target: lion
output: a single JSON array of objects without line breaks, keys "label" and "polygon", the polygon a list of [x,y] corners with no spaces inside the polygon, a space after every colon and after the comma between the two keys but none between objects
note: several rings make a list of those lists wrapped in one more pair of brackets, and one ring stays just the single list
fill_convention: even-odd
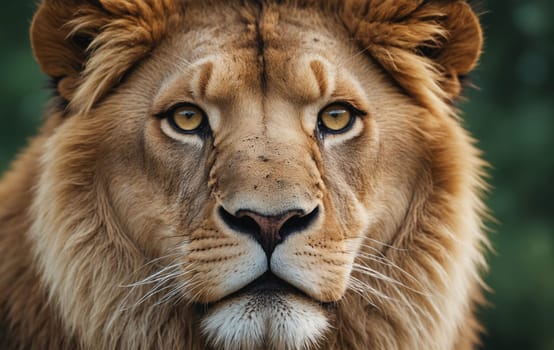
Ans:
[{"label": "lion", "polygon": [[202,1],[182,0],[42,0],[30,27],[32,47],[39,66],[52,79],[53,95],[40,130],[2,178],[0,190],[0,349],[208,349],[217,350],[404,349],[473,349],[482,330],[475,312],[484,301],[487,241],[484,224],[487,214],[483,201],[486,165],[469,133],[464,130],[456,105],[467,75],[475,68],[482,49],[483,36],[476,13],[465,0],[328,0]]}]

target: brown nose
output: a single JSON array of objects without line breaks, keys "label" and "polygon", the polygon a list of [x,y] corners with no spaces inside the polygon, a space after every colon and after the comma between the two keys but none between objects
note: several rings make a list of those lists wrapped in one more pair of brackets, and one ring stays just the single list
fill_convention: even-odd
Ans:
[{"label": "brown nose", "polygon": [[232,229],[249,235],[257,240],[264,250],[269,259],[276,246],[284,241],[291,234],[305,230],[316,220],[319,212],[319,207],[317,207],[307,215],[304,210],[296,209],[290,210],[278,215],[263,215],[254,211],[246,209],[238,210],[235,215],[229,213],[222,207],[219,208],[219,214],[226,225]]}]

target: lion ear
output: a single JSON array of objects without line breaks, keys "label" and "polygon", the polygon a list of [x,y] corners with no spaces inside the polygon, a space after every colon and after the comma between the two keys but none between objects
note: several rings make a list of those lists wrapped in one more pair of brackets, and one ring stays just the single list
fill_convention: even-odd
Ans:
[{"label": "lion ear", "polygon": [[151,52],[167,31],[168,27],[177,23],[177,19],[182,10],[179,1],[165,0],[43,0],[33,20],[31,28],[31,41],[34,54],[43,71],[57,82],[57,91],[68,103],[68,108],[75,112],[85,113],[112,89],[135,64]]},{"label": "lion ear", "polygon": [[[95,35],[95,29],[100,29],[102,19],[106,17],[99,2],[89,1],[66,1],[46,0],[41,3],[34,17],[31,28],[31,42],[34,55],[42,70],[57,82],[56,88],[59,95],[68,101],[72,98],[79,76],[84,69],[87,57],[87,50]],[[78,14],[85,14],[96,17],[98,22],[97,28],[90,28],[86,31],[78,31],[72,21],[76,22]]]},{"label": "lion ear", "polygon": [[481,28],[477,17],[469,5],[465,2],[458,1],[444,7],[445,16],[442,20],[442,23],[447,32],[443,43],[438,45],[436,52],[432,53],[432,57],[439,65],[444,70],[445,76],[443,87],[451,98],[455,98],[460,94],[461,90],[460,78],[466,75],[475,68],[481,53],[483,42],[483,37]]},{"label": "lion ear", "polygon": [[[344,22],[354,37],[383,68],[393,77],[402,88],[417,99],[427,108],[438,113],[448,113],[450,102],[458,97],[461,91],[460,78],[467,74],[475,67],[481,52],[483,37],[478,19],[469,4],[464,0],[417,0],[405,1],[401,7],[393,1],[370,1],[364,0],[365,6],[347,6],[344,13],[347,17]],[[360,4],[359,0],[351,3]]]}]

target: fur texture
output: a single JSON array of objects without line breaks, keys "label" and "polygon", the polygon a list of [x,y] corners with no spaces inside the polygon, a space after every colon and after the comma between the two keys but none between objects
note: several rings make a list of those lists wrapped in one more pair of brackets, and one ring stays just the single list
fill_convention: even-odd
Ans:
[{"label": "fur texture", "polygon": [[[41,68],[56,81],[57,103],[50,108],[41,130],[0,182],[0,349],[276,349],[474,349],[481,328],[473,313],[483,300],[480,274],[486,267],[483,254],[487,244],[482,222],[486,212],[480,197],[485,190],[483,160],[457,118],[454,103],[461,91],[460,81],[477,63],[483,41],[479,23],[470,6],[463,0],[232,1],[142,0],[43,0],[32,23],[32,46]],[[173,107],[192,102],[204,110],[206,127],[202,133],[181,133],[170,120]],[[336,102],[358,111],[344,133],[323,132],[320,111]],[[300,213],[285,221],[295,232],[281,238],[269,252],[264,239],[256,239],[269,218],[281,218],[285,213]],[[243,212],[258,221],[254,233]]]}]

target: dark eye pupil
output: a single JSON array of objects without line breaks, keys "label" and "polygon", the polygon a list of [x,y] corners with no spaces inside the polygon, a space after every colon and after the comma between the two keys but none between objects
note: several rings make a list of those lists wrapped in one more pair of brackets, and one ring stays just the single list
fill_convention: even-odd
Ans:
[{"label": "dark eye pupil", "polygon": [[192,111],[183,111],[179,113],[182,116],[187,117],[185,118],[191,119],[196,116],[196,112]]},{"label": "dark eye pupil", "polygon": [[331,117],[334,118],[338,118],[344,115],[347,112],[344,110],[333,110],[328,112]]}]

